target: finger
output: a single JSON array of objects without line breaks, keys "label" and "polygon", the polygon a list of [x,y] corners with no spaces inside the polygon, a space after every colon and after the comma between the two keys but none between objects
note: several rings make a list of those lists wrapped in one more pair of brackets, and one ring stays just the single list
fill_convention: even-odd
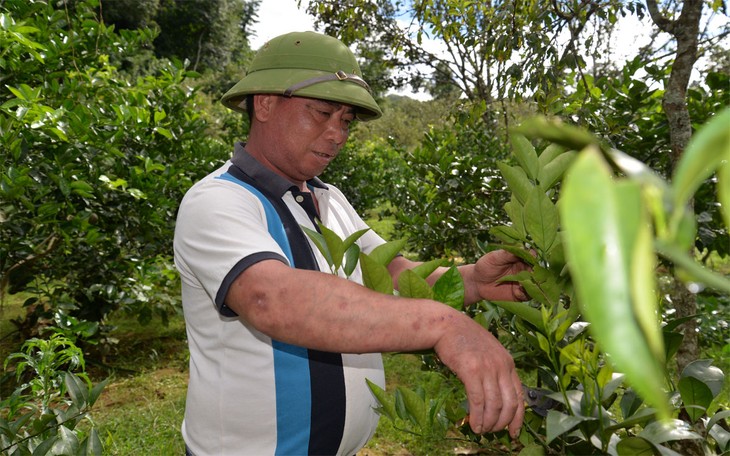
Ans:
[{"label": "finger", "polygon": [[485,398],[481,388],[477,388],[474,392],[470,393],[467,388],[467,395],[469,406],[469,423],[471,428],[474,433],[479,434],[485,432],[484,427],[484,418]]},{"label": "finger", "polygon": [[[495,430],[498,423],[499,423],[503,408],[503,394],[498,379],[491,377],[485,377],[484,384],[485,398],[482,428],[482,432],[491,432]],[[502,427],[502,428],[506,427],[506,422]]]},{"label": "finger", "polygon": [[518,409],[518,402],[519,397],[514,388],[512,375],[504,375],[500,377],[500,394],[502,407],[498,412],[497,418],[491,430],[494,432],[505,429],[513,420]]},{"label": "finger", "polygon": [[521,382],[515,371],[513,374],[513,383],[515,386],[517,401],[517,408],[514,416],[509,424],[508,429],[510,435],[513,439],[517,439],[524,421],[525,405],[522,386]]}]

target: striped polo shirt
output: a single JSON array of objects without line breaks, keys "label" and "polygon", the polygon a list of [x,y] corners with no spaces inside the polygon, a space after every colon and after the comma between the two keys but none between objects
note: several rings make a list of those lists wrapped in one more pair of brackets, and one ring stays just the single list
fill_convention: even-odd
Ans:
[{"label": "striped polo shirt", "polygon": [[[242,271],[261,260],[274,259],[301,269],[330,271],[326,261],[299,226],[314,228],[312,195],[301,192],[289,182],[263,166],[244,151],[243,143],[236,146],[232,160],[197,183],[185,194],[178,213],[174,242],[175,262],[181,276],[183,305],[190,353],[190,376],[182,431],[186,444],[195,455],[271,455],[332,454],[353,455],[366,444],[377,426],[376,402],[366,383],[366,379],[385,387],[381,354],[345,354],[321,352],[273,340],[236,316],[223,302],[229,287]],[[342,238],[367,227],[338,189],[314,179],[307,184],[318,200],[320,220]],[[357,243],[366,254],[385,241],[370,230]],[[361,271],[356,270],[349,278],[362,283]]]}]

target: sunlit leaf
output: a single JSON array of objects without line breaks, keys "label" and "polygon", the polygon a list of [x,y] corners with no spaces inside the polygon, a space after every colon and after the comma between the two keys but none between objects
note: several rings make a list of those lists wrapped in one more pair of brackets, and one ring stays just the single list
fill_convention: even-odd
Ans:
[{"label": "sunlit leaf", "polygon": [[510,166],[503,163],[498,163],[499,168],[501,173],[513,195],[521,204],[525,204],[529,196],[531,190],[534,186],[529,180],[524,170],[516,166]]},{"label": "sunlit leaf", "polygon": [[555,143],[550,143],[539,155],[538,159],[540,168],[544,168],[556,158],[565,152],[567,150],[562,146]]},{"label": "sunlit leaf", "polygon": [[512,146],[514,155],[521,168],[523,169],[528,177],[533,180],[537,179],[538,169],[538,157],[534,147],[528,139],[522,135],[516,134],[512,134],[510,137],[510,142]]},{"label": "sunlit leaf", "polygon": [[640,211],[640,193],[638,188],[625,186],[618,190],[608,167],[597,148],[588,148],[582,152],[566,175],[559,205],[561,219],[564,229],[564,240],[569,267],[584,315],[591,324],[590,330],[620,372],[625,373],[628,381],[663,417],[669,417],[669,406],[663,391],[664,367],[656,358],[651,334],[648,339],[635,314],[631,282],[632,274],[640,273],[642,278],[647,275],[631,268],[637,266],[632,257],[634,248],[646,249],[641,233],[643,221]]},{"label": "sunlit leaf", "polygon": [[407,240],[402,238],[402,240],[390,241],[378,246],[367,255],[375,262],[384,266],[387,266],[402,250],[405,247]]},{"label": "sunlit leaf", "polygon": [[401,296],[415,298],[431,299],[433,296],[432,290],[429,284],[421,277],[411,270],[404,270],[398,278],[398,289]]},{"label": "sunlit leaf", "polygon": [[548,252],[552,247],[558,234],[558,210],[550,199],[538,186],[530,190],[524,209],[525,225],[527,231],[539,249],[544,252]]},{"label": "sunlit leaf", "polygon": [[366,378],[366,383],[380,405],[377,411],[392,420],[397,418],[394,401],[380,386],[367,379]]},{"label": "sunlit leaf", "polygon": [[428,414],[426,405],[424,399],[419,396],[415,391],[404,387],[398,387],[397,389],[400,393],[406,410],[408,419],[418,426],[422,429],[428,429],[428,422],[427,418]]},{"label": "sunlit leaf", "polygon": [[576,152],[572,151],[567,151],[556,157],[539,170],[537,180],[540,188],[544,191],[546,191],[554,185],[563,175],[572,163],[576,156]]},{"label": "sunlit leaf", "polygon": [[730,107],[717,114],[700,129],[691,139],[680,159],[675,169],[672,179],[672,187],[674,194],[675,211],[683,210],[685,206],[703,182],[716,171],[720,163],[730,157],[730,111]]},{"label": "sunlit leaf", "polygon": [[369,255],[362,253],[360,255],[360,263],[363,275],[363,284],[368,288],[386,294],[393,294],[393,283],[392,278],[386,266],[375,260]]},{"label": "sunlit leaf", "polygon": [[425,279],[431,275],[436,269],[444,264],[445,260],[438,259],[422,263],[415,267],[410,270],[420,277]]}]

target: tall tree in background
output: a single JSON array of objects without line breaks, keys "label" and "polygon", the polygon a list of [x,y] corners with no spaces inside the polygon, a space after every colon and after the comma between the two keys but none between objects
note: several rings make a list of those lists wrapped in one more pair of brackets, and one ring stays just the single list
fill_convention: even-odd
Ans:
[{"label": "tall tree in background", "polygon": [[191,70],[203,71],[209,68],[218,70],[233,62],[238,64],[249,51],[248,38],[250,26],[255,22],[260,0],[101,0],[100,5],[100,14],[107,23],[113,24],[119,29],[127,29],[132,30],[144,27],[157,27],[159,32],[154,42],[154,49],[156,57],[176,58],[189,61]]},{"label": "tall tree in background", "polygon": [[[663,7],[655,0],[648,0],[647,4],[650,17],[659,30],[672,36],[676,44],[675,56],[662,101],[663,109],[669,124],[670,143],[671,153],[670,158],[671,168],[674,169],[686,147],[693,132],[691,119],[687,104],[687,92],[693,68],[698,58],[698,44],[703,6],[703,0],[689,0],[682,3],[679,13]],[[684,326],[684,338],[677,354],[678,367],[681,372],[690,362],[698,359],[700,352],[695,318],[688,318]],[[679,318],[694,316],[697,311],[696,298],[682,282],[675,282],[673,302]]]}]

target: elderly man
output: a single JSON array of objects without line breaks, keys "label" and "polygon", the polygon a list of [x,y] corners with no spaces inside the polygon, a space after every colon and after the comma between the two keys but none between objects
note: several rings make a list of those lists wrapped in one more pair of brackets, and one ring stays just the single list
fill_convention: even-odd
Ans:
[{"label": "elderly man", "polygon": [[[378,420],[376,404],[365,379],[385,387],[381,352],[433,349],[464,383],[470,407],[470,426],[478,433],[507,429],[516,437],[524,415],[521,385],[511,356],[491,334],[467,316],[439,302],[380,294],[362,286],[359,270],[348,279],[328,273],[327,263],[300,227],[316,228],[318,221],[344,238],[366,226],[340,190],[317,179],[346,142],[352,121],[377,119],[381,113],[351,51],[339,40],[313,32],[285,34],[269,41],[255,56],[245,77],[224,95],[222,102],[231,109],[247,113],[251,122],[248,142],[236,144],[232,159],[192,187],[181,202],[174,241],[176,263],[182,279],[182,297],[190,350],[190,377],[183,430],[188,455],[355,454],[373,436]],[[527,299],[517,284],[497,280],[528,267],[510,254],[500,250],[459,268],[466,286],[466,305],[483,299],[504,300]],[[370,230],[356,242],[366,254],[386,241]],[[399,255],[388,266],[393,278],[418,264]],[[440,268],[428,280],[436,280],[444,271]]]}]

